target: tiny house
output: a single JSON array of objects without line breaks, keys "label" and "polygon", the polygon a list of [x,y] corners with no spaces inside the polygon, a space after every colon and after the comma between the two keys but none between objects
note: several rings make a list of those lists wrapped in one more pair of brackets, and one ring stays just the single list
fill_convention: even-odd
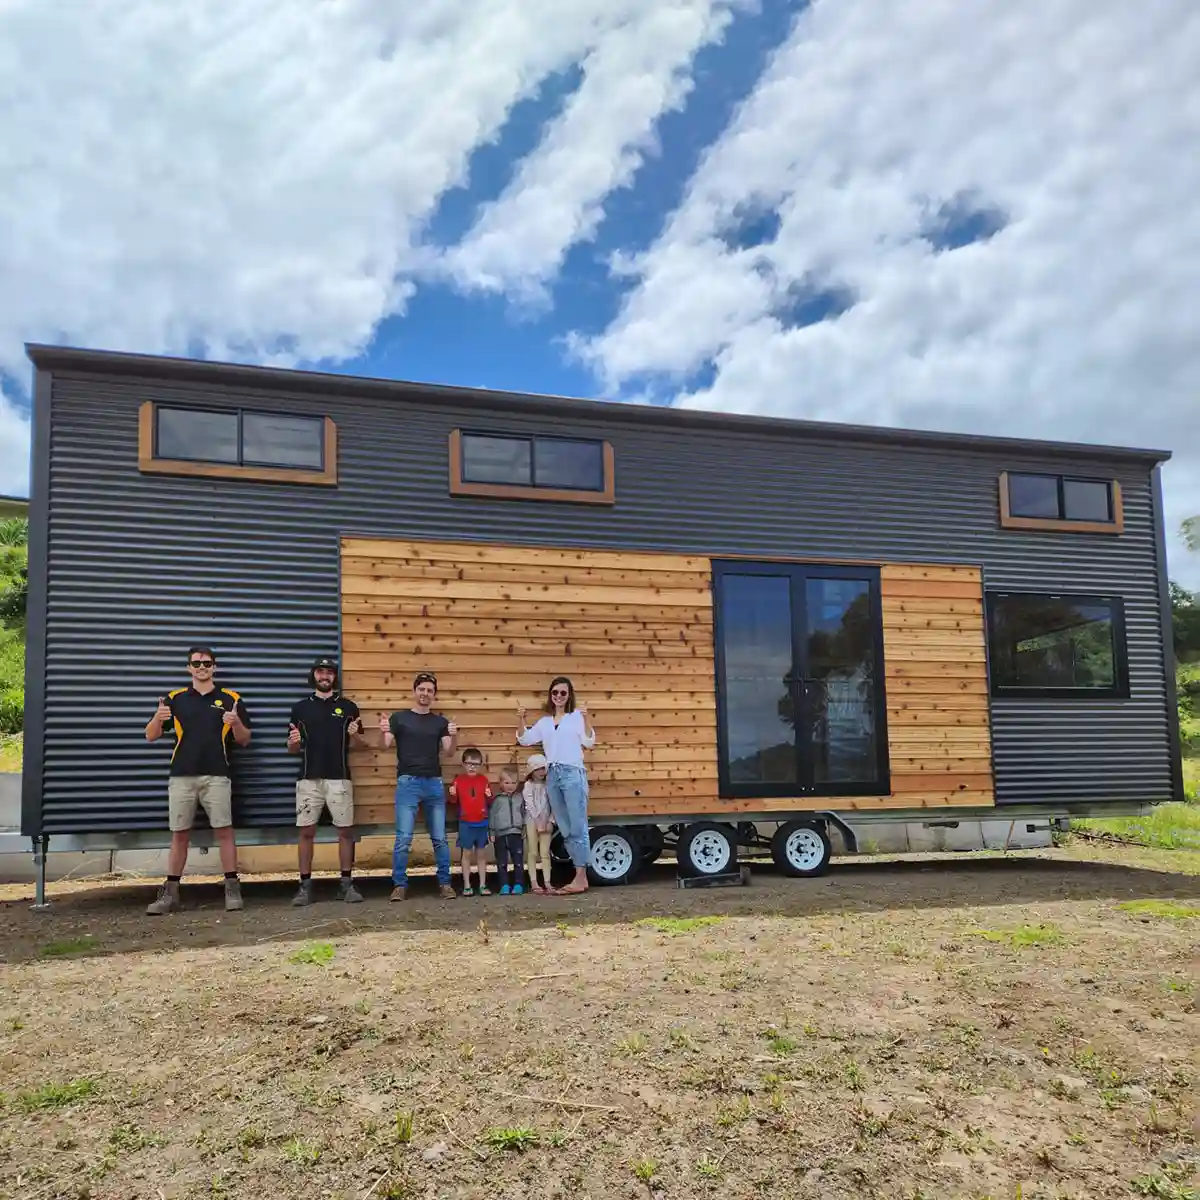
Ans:
[{"label": "tiny house", "polygon": [[[1159,451],[881,429],[594,402],[32,345],[35,381],[26,758],[21,830],[41,849],[164,845],[167,758],[141,736],[156,697],[181,678],[187,645],[213,643],[222,680],[245,695],[256,736],[234,764],[235,819],[243,844],[294,837],[293,764],[285,752],[286,716],[315,654],[339,653],[344,691],[359,702],[371,730],[378,712],[405,705],[417,670],[437,672],[441,709],[496,767],[512,758],[517,703],[536,708],[552,675],[570,675],[600,734],[589,764],[596,878],[619,881],[669,843],[689,871],[726,871],[742,847],[768,844],[785,871],[814,874],[829,856],[828,832],[878,820],[1056,819],[1130,811],[1183,794],[1172,672]],[[353,767],[360,825],[390,828],[395,761],[381,748],[357,752]]]}]

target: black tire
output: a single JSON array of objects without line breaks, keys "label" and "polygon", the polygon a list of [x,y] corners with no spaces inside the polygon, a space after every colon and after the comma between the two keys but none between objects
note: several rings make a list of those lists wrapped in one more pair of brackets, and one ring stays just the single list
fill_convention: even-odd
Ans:
[{"label": "black tire", "polygon": [[793,877],[813,877],[823,874],[827,869],[831,855],[830,839],[821,823],[803,820],[794,820],[781,824],[771,839],[771,853],[773,859],[783,874]]},{"label": "black tire", "polygon": [[664,848],[664,836],[662,830],[656,825],[637,826],[635,830],[639,840],[641,849],[641,860],[643,864],[649,864],[654,862],[662,855]]},{"label": "black tire", "polygon": [[590,831],[591,853],[588,869],[588,878],[594,884],[600,886],[616,886],[628,883],[635,877],[642,864],[639,839],[636,830],[630,827],[606,825],[597,827]]},{"label": "black tire", "polygon": [[728,874],[737,870],[737,842],[735,830],[730,825],[711,821],[701,821],[686,826],[679,839],[677,857],[681,874],[692,876]]}]

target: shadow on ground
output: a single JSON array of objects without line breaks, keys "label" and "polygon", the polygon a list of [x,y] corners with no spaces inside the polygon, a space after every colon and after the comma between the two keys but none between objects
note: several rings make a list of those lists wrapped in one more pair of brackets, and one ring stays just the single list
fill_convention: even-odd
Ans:
[{"label": "shadow on ground", "polygon": [[770,863],[755,863],[750,887],[679,889],[673,862],[654,864],[631,886],[595,889],[581,898],[493,897],[442,901],[436,896],[432,878],[416,878],[405,903],[388,904],[390,881],[383,874],[358,877],[367,902],[350,907],[336,900],[334,879],[319,880],[317,903],[306,909],[292,908],[293,880],[244,880],[245,911],[226,915],[219,881],[184,885],[185,912],[163,918],[146,917],[142,910],[155,894],[154,884],[105,881],[52,890],[50,910],[33,912],[27,897],[0,903],[0,961],[12,963],[44,957],[49,949],[68,957],[244,945],[312,938],[334,939],[363,932],[441,930],[477,931],[483,918],[490,933],[516,932],[556,924],[620,924],[650,916],[737,915],[805,916],[878,913],[887,911],[1169,897],[1186,900],[1200,898],[1200,877],[1113,863],[1050,856],[837,863],[824,878],[784,878]]}]

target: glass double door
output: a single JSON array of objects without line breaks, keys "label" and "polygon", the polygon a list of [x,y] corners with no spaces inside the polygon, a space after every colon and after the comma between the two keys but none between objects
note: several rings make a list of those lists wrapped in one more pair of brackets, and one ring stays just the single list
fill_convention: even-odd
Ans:
[{"label": "glass double door", "polygon": [[722,796],[742,798],[812,795],[883,794],[889,790],[878,569],[782,563],[714,561],[715,632],[717,656],[719,778]]}]

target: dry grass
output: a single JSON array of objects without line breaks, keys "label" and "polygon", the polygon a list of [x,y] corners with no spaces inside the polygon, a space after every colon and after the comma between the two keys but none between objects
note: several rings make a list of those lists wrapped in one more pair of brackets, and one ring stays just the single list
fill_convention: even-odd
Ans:
[{"label": "dry grass", "polygon": [[0,1059],[7,1096],[0,1110],[0,1194],[33,1198],[366,1197],[734,1197],[1051,1200],[1137,1195],[1189,1197],[1197,1186],[1197,948],[1200,877],[1174,872],[1189,856],[1098,847],[1011,859],[838,867],[824,880],[794,881],[759,872],[749,890],[678,892],[665,871],[636,887],[595,893],[578,901],[502,899],[386,905],[382,879],[350,918],[333,902],[300,913],[289,908],[290,885],[246,885],[247,911],[224,915],[217,885],[190,893],[191,911],[156,923],[139,914],[148,890],[123,886],[64,889],[50,915],[32,915],[23,899],[0,908],[5,985],[0,993]]}]

